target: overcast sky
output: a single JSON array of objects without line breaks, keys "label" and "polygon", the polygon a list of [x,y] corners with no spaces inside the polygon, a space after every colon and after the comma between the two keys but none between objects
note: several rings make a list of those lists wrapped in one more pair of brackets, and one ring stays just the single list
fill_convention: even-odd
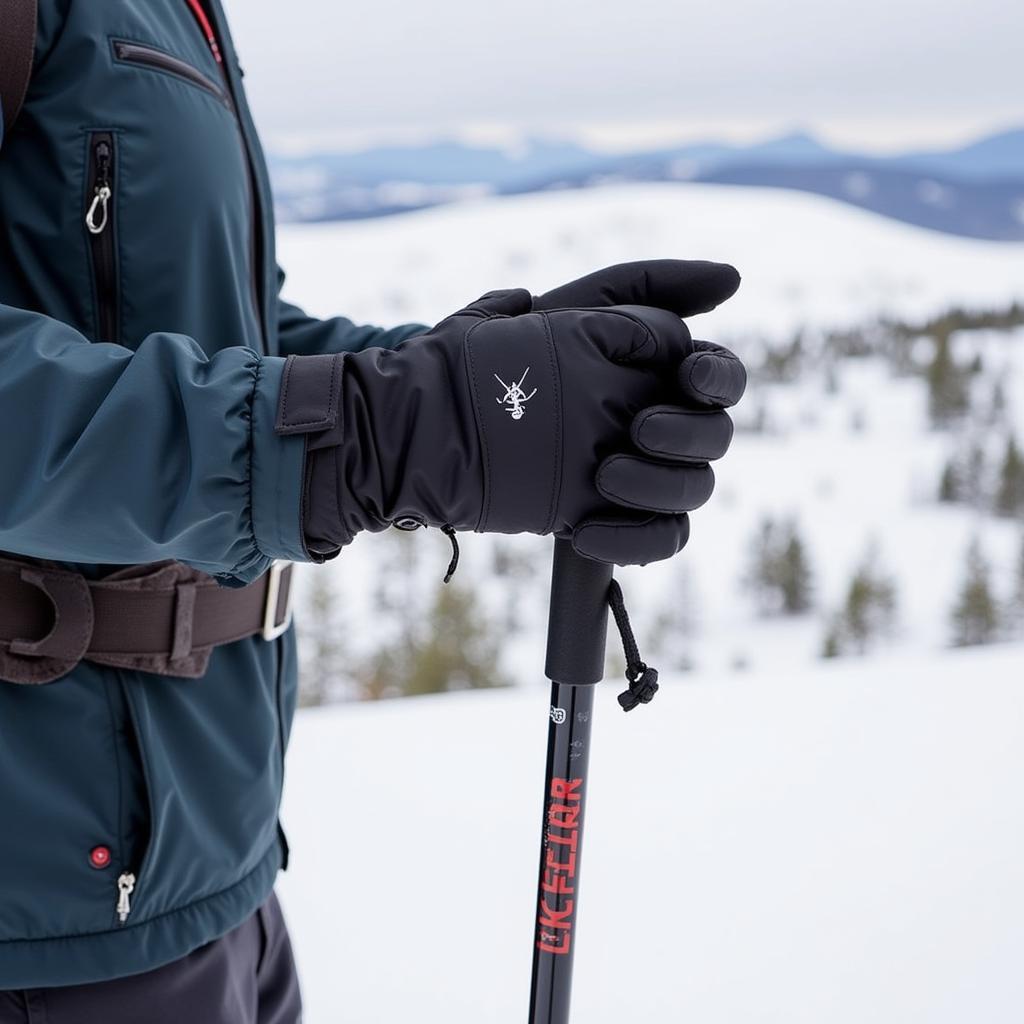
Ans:
[{"label": "overcast sky", "polygon": [[519,0],[513,5],[482,0],[287,0],[225,0],[257,120],[270,145],[346,142],[470,128],[481,138],[508,128],[546,132],[583,131],[593,140],[615,146],[699,135],[746,137],[798,126],[818,130],[834,141],[890,149],[901,144],[939,144],[1024,121],[1024,3],[1016,0],[708,0],[698,4],[679,0]]}]

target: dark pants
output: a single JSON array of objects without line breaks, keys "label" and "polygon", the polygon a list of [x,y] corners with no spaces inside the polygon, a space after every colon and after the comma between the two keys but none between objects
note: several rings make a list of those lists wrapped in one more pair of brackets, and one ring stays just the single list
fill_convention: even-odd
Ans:
[{"label": "dark pants", "polygon": [[286,926],[275,895],[236,930],[180,959],[156,970],[106,982],[56,988],[0,991],[0,1024],[301,1024],[301,1003],[298,981]]}]

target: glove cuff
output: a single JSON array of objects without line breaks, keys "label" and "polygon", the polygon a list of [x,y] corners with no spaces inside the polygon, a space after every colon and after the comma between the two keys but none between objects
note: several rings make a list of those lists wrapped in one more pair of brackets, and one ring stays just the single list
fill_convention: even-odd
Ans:
[{"label": "glove cuff", "polygon": [[341,353],[305,356],[290,355],[286,360],[274,430],[279,435],[306,435],[305,463],[303,476],[302,523],[306,552],[312,561],[321,562],[335,556],[352,539],[345,527],[338,508],[338,485],[335,461],[329,450],[338,444],[341,435],[342,421],[340,397],[344,363]]}]

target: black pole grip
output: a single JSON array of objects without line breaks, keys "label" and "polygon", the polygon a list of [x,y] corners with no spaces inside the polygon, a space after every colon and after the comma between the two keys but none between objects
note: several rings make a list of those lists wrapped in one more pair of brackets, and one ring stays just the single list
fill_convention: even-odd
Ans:
[{"label": "black pole grip", "polygon": [[603,679],[608,615],[608,591],[613,572],[613,565],[586,558],[576,553],[569,540],[555,540],[554,549],[546,664],[546,674],[551,681],[572,685],[595,685]]}]

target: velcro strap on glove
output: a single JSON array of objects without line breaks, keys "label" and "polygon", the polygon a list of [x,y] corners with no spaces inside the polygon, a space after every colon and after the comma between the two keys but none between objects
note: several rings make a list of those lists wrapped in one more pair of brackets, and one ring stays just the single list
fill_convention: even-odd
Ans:
[{"label": "velcro strap on glove", "polygon": [[546,315],[536,314],[519,318],[530,327],[511,357],[497,334],[477,329],[488,321],[484,320],[470,329],[465,338],[465,360],[483,454],[484,482],[482,512],[476,531],[505,533],[524,532],[544,534],[552,531],[561,483],[563,414],[558,363]]},{"label": "velcro strap on glove", "polygon": [[342,356],[337,353],[307,356],[289,356],[285,364],[275,426],[276,433],[283,435],[306,434],[336,428],[340,415],[340,385],[343,368]]}]

